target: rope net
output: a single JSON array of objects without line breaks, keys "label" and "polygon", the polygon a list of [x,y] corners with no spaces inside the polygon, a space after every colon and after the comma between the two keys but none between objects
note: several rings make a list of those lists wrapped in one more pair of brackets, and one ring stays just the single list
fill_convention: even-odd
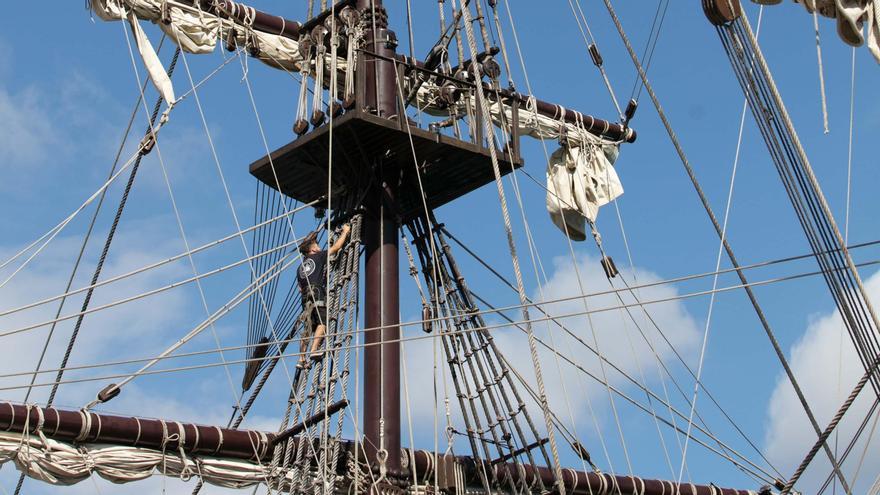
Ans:
[{"label": "rope net", "polygon": [[[512,374],[485,323],[461,273],[445,238],[436,226],[432,214],[430,222],[420,217],[408,225],[418,256],[429,302],[425,307],[434,312],[432,325],[424,330],[438,333],[461,411],[464,431],[451,425],[447,427],[450,445],[456,435],[466,438],[476,465],[494,466],[502,464],[506,467],[500,474],[493,469],[479,469],[480,481],[487,492],[501,488],[517,493],[547,489],[540,478],[529,479],[526,475],[527,470],[533,470],[539,465],[552,465],[545,446],[547,439],[536,427],[514,382]],[[417,273],[411,257],[411,273]],[[435,253],[432,246],[440,248]]]},{"label": "rope net", "polygon": [[[359,273],[361,252],[361,216],[355,216],[351,222],[350,240],[330,263],[330,284],[326,302],[328,319],[326,334],[319,351],[324,356],[319,360],[305,360],[295,373],[286,411],[279,430],[300,426],[304,428],[301,434],[279,445],[271,463],[289,472],[283,489],[298,492],[310,489],[329,489],[344,481],[337,474],[340,452],[340,444],[345,415],[340,411],[333,419],[326,411],[333,405],[347,400],[349,379],[351,372],[352,342],[357,329]],[[306,315],[297,322],[306,335],[311,335],[313,331]],[[307,354],[311,339],[303,338],[301,342],[301,352]]]}]

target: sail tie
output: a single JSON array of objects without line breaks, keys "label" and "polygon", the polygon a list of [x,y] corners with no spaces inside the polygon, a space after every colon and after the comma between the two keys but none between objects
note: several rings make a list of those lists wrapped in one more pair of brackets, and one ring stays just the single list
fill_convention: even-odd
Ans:
[{"label": "sail tie", "polygon": [[134,445],[136,447],[139,441],[142,434],[142,426],[139,418],[135,417],[135,421],[137,426],[137,434],[133,443],[133,447]]},{"label": "sail tie", "polygon": [[35,406],[36,411],[38,416],[37,423],[34,429],[34,433],[36,433],[42,442],[47,454],[51,452],[50,444],[44,433],[43,429],[45,422],[45,417],[43,409],[39,406]]},{"label": "sail tie", "polygon": [[94,471],[97,466],[97,464],[94,458],[91,454],[88,449],[83,446],[77,447],[77,452],[80,456],[81,459],[86,470],[90,472]]},{"label": "sail tie", "polygon": [[[21,437],[16,452],[20,454],[20,452],[30,434],[29,430],[30,418],[30,411],[34,404],[30,403],[25,403],[25,417],[24,424]],[[29,442],[28,445],[29,448]]]},{"label": "sail tie", "polygon": [[218,438],[217,447],[214,453],[217,454],[221,451],[224,442],[224,438],[223,431],[220,427],[216,426],[213,428],[215,428],[218,434]]},{"label": "sail tie", "polygon": [[7,432],[11,431],[13,426],[15,422],[15,408],[12,404],[11,402],[7,402],[8,407],[9,406],[11,414],[10,419],[8,427],[4,430]]},{"label": "sail tie", "polygon": [[[190,480],[195,473],[193,470],[194,463],[186,455],[184,448],[186,440],[186,434],[185,429],[182,423],[175,421],[178,431],[177,438],[172,438],[177,441],[182,467],[179,474],[179,479],[185,482]],[[195,428],[196,434],[196,441],[193,446],[193,450],[197,449],[198,439],[198,428]],[[168,440],[172,440],[170,436]]]},{"label": "sail tie", "polygon": [[79,412],[82,418],[80,431],[76,438],[75,436],[74,442],[81,442],[87,439],[89,433],[91,429],[92,423],[91,413],[85,409],[81,409]]}]

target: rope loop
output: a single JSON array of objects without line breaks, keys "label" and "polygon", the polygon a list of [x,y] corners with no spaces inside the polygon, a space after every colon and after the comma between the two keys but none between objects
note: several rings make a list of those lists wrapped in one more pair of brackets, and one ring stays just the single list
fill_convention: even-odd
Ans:
[{"label": "rope loop", "polygon": [[82,418],[80,432],[74,440],[76,442],[82,442],[87,438],[91,428],[92,419],[89,411],[85,409],[81,409],[79,412]]},{"label": "rope loop", "polygon": [[97,465],[94,458],[88,449],[84,447],[78,447],[76,450],[79,455],[81,460],[87,471],[92,472],[95,470]]},{"label": "rope loop", "polygon": [[97,397],[83,407],[83,410],[90,410],[94,407],[103,402],[98,398]]},{"label": "rope loop", "polygon": [[137,434],[134,442],[134,446],[138,446],[137,445],[140,439],[142,433],[142,429],[140,421],[140,419],[136,417],[133,419],[135,419],[137,426]]},{"label": "rope loop", "polygon": [[26,440],[29,439],[30,434],[29,430],[30,418],[30,409],[35,406],[29,403],[25,404],[26,409],[26,413],[21,437],[18,448],[16,450],[17,453],[19,453]]},{"label": "rope loop", "polygon": [[15,408],[12,403],[7,403],[10,409],[11,414],[10,417],[11,418],[8,427],[4,430],[7,431],[11,431],[12,428],[15,422]]},{"label": "rope loop", "polygon": [[376,452],[376,457],[379,464],[379,477],[374,484],[378,484],[385,480],[387,476],[387,464],[388,454],[387,449],[381,448]]},{"label": "rope loop", "polygon": [[223,430],[219,427],[215,426],[214,428],[215,428],[218,434],[218,442],[217,447],[215,451],[215,454],[219,453],[223,445],[224,441]]},{"label": "rope loop", "polygon": [[37,424],[34,431],[39,437],[42,442],[47,454],[47,456],[51,454],[51,448],[47,439],[43,431],[43,429],[45,422],[45,417],[43,409],[39,406],[35,406],[36,411],[38,416]]},{"label": "rope loop", "polygon": [[167,0],[161,0],[159,12],[160,23],[167,25],[171,24],[172,20]]}]

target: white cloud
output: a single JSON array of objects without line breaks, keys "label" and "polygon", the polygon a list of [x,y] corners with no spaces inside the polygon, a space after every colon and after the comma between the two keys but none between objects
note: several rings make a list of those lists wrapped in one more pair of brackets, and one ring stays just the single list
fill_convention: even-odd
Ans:
[{"label": "white cloud", "polygon": [[[195,294],[195,285],[184,286],[86,315],[70,362],[71,366],[154,355],[167,347],[205,318],[205,313]],[[57,239],[26,268],[0,290],[0,308],[6,310],[62,293],[82,239],[77,236],[64,236]],[[166,217],[147,222],[131,222],[118,232],[102,274],[104,280],[179,253],[182,247],[175,228]],[[186,261],[178,261],[96,289],[90,307],[94,308],[148,291],[191,276],[193,272]],[[0,374],[33,370],[49,329],[45,326],[3,338],[0,350]],[[57,310],[58,300],[38,307],[0,317],[0,333],[53,319]],[[74,324],[73,318],[59,322],[43,368],[56,368]],[[90,399],[101,385],[93,383],[61,387],[61,404],[82,405]],[[92,242],[78,273],[74,289],[87,285],[93,271],[100,242]],[[66,379],[132,372],[138,365],[130,365],[67,372]],[[61,315],[70,315],[78,312],[84,297],[82,293],[68,298]],[[214,346],[208,330],[187,348]],[[1,391],[0,398],[19,400],[23,397],[22,391]],[[0,380],[2,386],[26,384],[28,380],[18,377]],[[222,399],[231,400],[225,378],[216,391]],[[182,360],[162,364],[169,367],[196,364]],[[222,340],[227,330],[221,320],[217,329]],[[4,259],[16,249],[0,249],[0,258]],[[37,382],[51,381],[49,375],[41,375]],[[44,387],[35,397],[45,401]],[[211,287],[211,278],[202,280],[207,289]],[[96,231],[95,238],[102,239],[104,232]],[[218,368],[216,377],[226,377]],[[209,299],[209,304],[218,307],[219,303]],[[216,294],[223,298],[227,289]],[[202,359],[215,359],[215,355]]]},{"label": "white cloud", "polygon": [[[154,355],[185,333],[205,315],[190,287],[86,316],[70,365],[87,364]],[[225,374],[219,366],[202,373],[169,374],[143,378],[129,384],[117,398],[99,408],[104,413],[163,418],[207,424],[227,424],[232,399]],[[64,287],[81,239],[73,235],[59,237],[29,266],[0,291],[0,311],[60,293]],[[165,218],[131,224],[118,232],[102,278],[107,278],[176,254],[181,249],[175,226]],[[28,479],[24,493],[46,494],[63,493],[96,493],[96,484],[100,493],[157,493],[190,494],[195,483],[157,476],[143,482],[115,485],[101,479],[85,480],[72,487],[55,487]],[[160,286],[191,275],[190,267],[183,261],[96,290],[92,307]],[[33,369],[45,339],[46,328],[0,339],[0,374]],[[89,402],[105,381],[63,385],[56,404],[75,408]],[[57,306],[56,302],[29,312],[0,317],[0,332],[52,318]],[[59,326],[43,368],[56,368],[74,323],[69,320]],[[65,379],[129,372],[136,368],[130,365],[67,372]],[[10,463],[0,468],[0,493],[11,492],[20,474]],[[74,287],[85,285],[94,267],[94,253],[101,245],[93,242]],[[279,420],[264,416],[256,409],[247,422],[252,427],[275,429]],[[0,386],[26,385],[30,377],[0,379]],[[0,391],[0,400],[22,400],[24,391]],[[79,310],[82,296],[72,298],[65,306],[64,315]],[[205,333],[203,342],[188,347],[183,351],[213,347],[213,339]],[[49,388],[42,388],[29,400],[44,403]],[[0,246],[0,259],[5,259],[17,249]],[[210,486],[206,493],[242,493]],[[183,360],[159,365],[160,368],[192,364]],[[222,325],[218,330],[225,345],[232,345]],[[41,375],[37,382],[51,381],[53,375]],[[101,239],[103,232],[96,232],[95,238]]]},{"label": "white cloud", "polygon": [[49,149],[59,141],[53,130],[53,125],[49,110],[44,102],[41,92],[32,87],[15,93],[0,83],[0,163],[4,164],[4,174],[25,163],[44,160],[49,154]]},{"label": "white cloud", "polygon": [[14,179],[32,177],[35,167],[45,167],[47,171],[75,162],[80,168],[98,158],[105,164],[113,156],[121,131],[114,126],[125,124],[118,116],[123,114],[119,105],[113,100],[100,82],[82,73],[72,70],[65,74],[63,82],[49,87],[42,83],[32,83],[16,86],[11,77],[4,77],[5,66],[12,64],[12,52],[0,40],[0,167],[4,175],[4,184],[20,186]]},{"label": "white cloud", "polygon": [[[790,364],[820,425],[823,429],[864,372],[855,350],[837,310],[827,314],[813,318],[800,341],[791,348]],[[765,436],[766,454],[785,473],[793,472],[815,441],[816,436],[787,378],[780,374],[768,406]],[[846,447],[869,408],[873,392],[869,384],[838,426],[840,451]],[[805,493],[815,492],[831,471],[830,464],[824,453],[820,451],[798,486]],[[870,446],[854,493],[866,493],[880,469],[880,443],[875,441]],[[864,437],[844,465],[844,473],[850,482],[864,448]],[[880,271],[866,280],[866,287],[875,305],[880,302]]]}]

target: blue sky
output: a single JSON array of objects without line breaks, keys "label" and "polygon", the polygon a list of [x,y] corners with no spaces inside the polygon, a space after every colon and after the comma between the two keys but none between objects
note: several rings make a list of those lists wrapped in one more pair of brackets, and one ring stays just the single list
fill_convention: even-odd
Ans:
[{"label": "blue sky", "polygon": [[[0,209],[0,258],[6,259],[69,214],[104,181],[138,92],[122,24],[92,20],[80,1],[57,4],[49,16],[44,3],[20,2],[9,6],[0,41]],[[649,76],[717,215],[724,212],[744,99],[716,35],[695,3],[671,2]],[[161,166],[166,167],[190,245],[196,246],[236,231],[195,101],[190,98],[175,109],[159,143],[164,165],[154,152],[143,165],[105,270],[108,277],[183,251]],[[616,166],[626,191],[618,204],[639,281],[658,280],[714,270],[719,243],[652,105],[644,91],[634,123],[639,141],[623,146]],[[837,39],[832,21],[820,20],[831,133],[823,135],[812,19],[798,5],[787,4],[764,10],[761,45],[839,224],[843,227],[846,208],[851,49]],[[703,377],[716,399],[785,474],[790,473],[813,438],[803,423],[803,414],[779,383],[781,368],[742,290],[719,293],[715,301]],[[538,97],[611,120],[616,112],[584,45],[567,1],[511,3],[529,80]],[[836,408],[839,331],[832,316],[833,304],[821,279],[814,277],[755,288],[783,348],[791,355],[822,424]],[[727,233],[742,265],[807,253],[809,248],[749,114],[746,123]],[[190,286],[85,319],[82,341],[72,359],[77,364],[156,354],[206,317],[197,289]],[[253,220],[255,184],[246,165],[266,153],[238,60],[231,62],[198,92],[237,217],[244,228]],[[525,226],[509,180],[506,184],[528,293],[535,298],[578,294],[572,263],[579,263],[588,293],[607,288],[593,243],[575,244],[573,261],[566,241],[546,215],[543,190],[521,174],[522,207],[548,279],[537,278],[528,252]],[[104,410],[225,423],[232,398],[222,367],[205,371],[143,377]],[[880,104],[870,91],[880,85],[879,67],[864,48],[856,50],[855,104],[849,238],[853,243],[875,240],[878,172],[874,137],[880,123]],[[542,358],[545,376],[554,376],[552,403],[567,410],[560,385],[566,383],[576,425],[602,468],[627,473],[624,449],[603,387],[579,388],[580,377],[545,353]],[[497,194],[491,185],[437,211],[450,230],[512,279]],[[0,290],[3,309],[61,292],[92,210],[86,210],[25,270]],[[247,72],[270,149],[290,142],[298,85],[291,76],[249,60]],[[671,477],[652,417],[616,401],[634,472],[647,477]],[[621,100],[627,99],[635,81],[634,69],[601,2],[583,2],[590,27],[600,47],[611,84]],[[698,297],[655,307],[659,320],[692,365],[696,365],[710,298]],[[656,366],[646,351],[636,364],[619,314],[594,321],[602,348],[635,375]],[[712,454],[692,444],[687,459],[692,480],[754,489],[755,482]],[[96,295],[95,305],[192,275],[183,261]],[[432,353],[429,344],[417,343],[407,350],[409,373],[422,398],[414,415],[431,424],[430,367],[418,365]],[[517,304],[517,298],[464,253],[457,255],[472,288],[498,306]],[[30,369],[45,333],[32,332],[9,340],[2,348],[4,374]],[[620,16],[638,52],[645,46],[656,2],[617,2]],[[278,373],[255,411],[250,427],[275,429],[287,394],[284,373]],[[209,309],[215,310],[247,283],[248,269],[240,267],[204,281]],[[606,249],[621,268],[629,265],[614,205],[602,209],[598,223]],[[75,287],[87,284],[121,190],[113,185]],[[413,6],[417,54],[424,54],[437,37],[436,2]],[[699,408],[718,436],[755,460],[756,456],[701,395]],[[243,258],[242,245],[236,240],[194,258],[200,273]],[[217,338],[226,346],[243,344],[247,313],[242,307],[216,325]],[[750,279],[759,280],[815,270],[815,264],[807,260],[750,272]],[[62,386],[58,403],[78,407],[101,387],[97,383]],[[525,141],[523,152],[528,173],[541,180],[546,161],[540,141]],[[194,78],[199,80],[227,57],[219,49],[212,55],[186,57]],[[300,2],[262,0],[252,5],[296,20],[304,15]],[[711,277],[643,293],[658,297],[711,289]],[[402,319],[420,317],[413,285],[402,270]],[[408,51],[403,1],[387,2],[404,53]],[[50,318],[55,306],[27,316],[4,317],[0,326],[7,329]],[[500,339],[507,353],[525,358],[525,340],[507,328]],[[843,352],[842,390],[861,374]],[[563,340],[559,344],[588,367],[595,366],[584,349]],[[806,479],[805,492],[828,472],[821,458]],[[677,474],[681,457],[673,434],[664,435]],[[123,366],[69,374],[78,378],[133,370]],[[187,350],[214,348],[214,337],[206,331]],[[183,65],[173,77],[178,94],[190,88]],[[17,475],[9,464],[0,470],[3,487],[9,490]],[[309,212],[296,218],[296,232],[305,232],[315,223]],[[855,251],[857,262],[878,259],[877,247]],[[859,477],[866,490],[879,468],[876,461]],[[592,338],[581,317],[570,322],[579,334]],[[29,481],[30,493],[55,493],[53,489]],[[433,433],[416,435],[419,446],[432,447]],[[686,391],[692,387],[679,366],[673,366]],[[136,136],[146,124],[142,110],[134,125]],[[525,90],[523,71],[513,70],[519,89]],[[739,283],[728,274],[719,278],[719,286]],[[655,371],[647,386],[662,393]],[[20,401],[20,392],[5,390],[0,396]],[[231,367],[232,383],[237,388],[241,368]],[[214,355],[180,363],[217,362]],[[157,28],[146,27],[155,44],[161,36]],[[99,490],[112,493],[122,489],[101,483]],[[48,362],[57,363],[59,349],[53,347]],[[747,5],[754,26],[758,8]],[[877,269],[864,268],[862,278],[869,279]],[[607,444],[610,458],[600,454],[602,440]],[[64,324],[57,335],[67,336],[71,325]],[[226,359],[241,359],[240,351],[231,351]],[[635,387],[620,386],[642,399]],[[578,465],[565,448],[564,460]],[[509,24],[505,33],[513,51]]]}]

